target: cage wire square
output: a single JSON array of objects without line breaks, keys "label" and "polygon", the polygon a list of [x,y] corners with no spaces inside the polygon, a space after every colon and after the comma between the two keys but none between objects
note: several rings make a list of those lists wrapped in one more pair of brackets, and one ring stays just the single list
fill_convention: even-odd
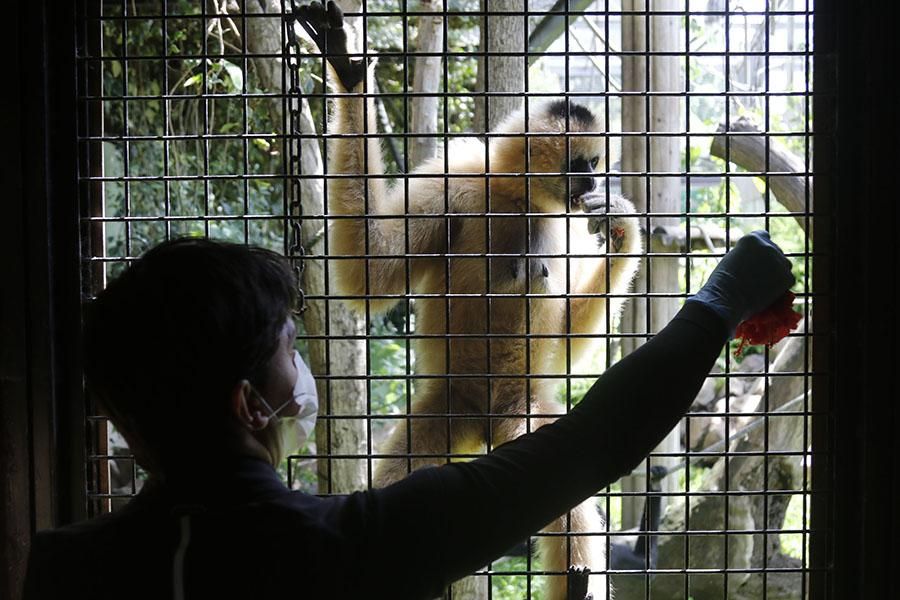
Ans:
[{"label": "cage wire square", "polygon": [[[530,322],[514,337],[530,350],[519,378],[526,393],[547,385],[559,414],[577,403],[594,377],[651,337],[710,273],[718,260],[744,233],[764,227],[789,255],[797,279],[795,309],[804,316],[799,329],[774,347],[726,348],[682,422],[635,472],[594,495],[593,504],[607,522],[599,531],[554,533],[569,541],[584,533],[601,538],[609,558],[596,568],[619,598],[806,598],[808,594],[812,444],[812,357],[812,237],[812,0],[727,3],[711,1],[391,1],[343,2],[360,54],[378,60],[373,71],[377,88],[366,87],[375,128],[347,133],[331,117],[340,97],[324,84],[323,58],[289,17],[296,1],[203,3],[190,0],[112,0],[95,3],[82,24],[85,50],[78,58],[84,88],[82,180],[85,298],[93,296],[133,258],[161,240],[188,234],[272,247],[304,266],[304,301],[317,310],[302,313],[297,345],[323,382],[322,417],[314,440],[281,467],[290,486],[310,493],[339,494],[376,485],[378,462],[398,424],[414,429],[416,400],[435,380],[451,395],[471,374],[447,372],[454,353],[467,346],[467,335],[449,327],[461,305],[490,319],[508,298],[490,285],[475,293],[459,288],[446,241],[460,223],[480,227],[484,240],[463,258],[490,275],[513,256],[492,245],[501,224],[515,222],[489,197],[482,206],[450,217],[451,199],[437,193],[430,213],[416,206],[416,167],[433,157],[434,180],[522,180],[526,191],[539,186],[538,164],[525,164],[525,174],[510,174],[493,162],[488,175],[454,172],[458,160],[478,158],[480,140],[518,105],[535,112],[547,100],[564,99],[583,105],[597,115],[602,191],[630,198],[644,241],[639,277],[619,296],[624,312],[605,309],[605,325],[584,335],[571,331],[548,337]],[[368,139],[367,158],[382,153],[384,169],[355,174],[369,182],[359,212],[371,223],[399,222],[392,253],[404,274],[389,291],[366,275],[360,293],[335,284],[353,258],[373,263],[384,257],[363,232],[360,254],[343,257],[337,230],[351,219],[337,214],[335,159],[341,140]],[[91,406],[86,504],[92,514],[118,509],[146,480],[118,432]],[[530,553],[541,534],[536,535],[447,592],[497,598],[547,598],[546,571]],[[523,269],[556,260],[566,273],[556,294],[527,286],[513,294],[531,309],[543,302],[573,303],[572,255],[549,255],[530,245],[521,254]],[[460,449],[445,443],[429,454],[398,453],[408,469],[425,459],[436,464],[478,456],[489,446]],[[416,254],[410,233],[430,217],[441,222],[443,246]],[[386,180],[398,180],[397,206],[386,217],[372,191]],[[539,373],[540,351],[551,347],[563,360],[559,373]],[[442,286],[422,290],[412,274],[431,264]],[[481,372],[489,397],[509,378]],[[585,338],[597,341],[585,365],[577,360]],[[648,505],[661,517],[649,530],[643,516]],[[482,335],[485,347],[501,347],[502,335]],[[422,51],[428,36],[441,36],[436,51]],[[448,429],[465,416],[450,409],[445,420]],[[625,551],[637,567],[615,567]],[[585,219],[559,214],[558,219],[582,224]],[[486,418],[523,417],[495,414],[489,405]]]}]

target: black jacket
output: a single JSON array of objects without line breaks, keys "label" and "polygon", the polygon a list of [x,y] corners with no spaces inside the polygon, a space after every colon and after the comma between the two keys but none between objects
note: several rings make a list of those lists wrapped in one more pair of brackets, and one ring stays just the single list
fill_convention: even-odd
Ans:
[{"label": "black jacket", "polygon": [[183,598],[428,598],[438,596],[449,582],[475,571],[585,498],[631,471],[676,424],[689,406],[727,338],[726,326],[707,308],[690,302],[661,333],[605,372],[569,415],[503,446],[475,461],[424,469],[387,488],[343,496],[317,497],[289,490],[269,464],[248,458],[226,460],[211,454],[208,469],[185,480],[148,486],[122,510],[85,522],[35,535],[26,582],[25,600],[49,598],[148,599]]}]

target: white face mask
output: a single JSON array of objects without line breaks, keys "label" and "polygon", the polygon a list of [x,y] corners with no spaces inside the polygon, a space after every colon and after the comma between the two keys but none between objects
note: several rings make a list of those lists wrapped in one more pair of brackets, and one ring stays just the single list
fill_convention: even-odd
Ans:
[{"label": "white face mask", "polygon": [[[295,350],[293,356],[293,362],[297,372],[293,390],[293,398],[273,410],[262,396],[258,396],[270,413],[270,417],[275,424],[280,427],[281,449],[283,456],[298,453],[315,427],[318,409],[318,399],[315,381],[308,367],[302,359],[299,353]],[[280,418],[279,413],[293,402],[299,407],[298,414]]]}]

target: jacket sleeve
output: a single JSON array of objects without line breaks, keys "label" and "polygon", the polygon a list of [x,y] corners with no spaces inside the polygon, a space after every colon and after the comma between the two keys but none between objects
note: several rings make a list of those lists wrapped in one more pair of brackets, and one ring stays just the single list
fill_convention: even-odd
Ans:
[{"label": "jacket sleeve", "polygon": [[[368,567],[367,580],[377,591],[383,578],[385,587],[412,598],[437,596],[448,583],[479,568],[594,493],[631,471],[669,432],[688,409],[728,337],[727,327],[716,314],[699,304],[688,303],[665,328],[642,347],[607,370],[569,414],[474,461],[420,470],[395,485],[356,496],[359,509],[367,512]],[[398,590],[395,572],[387,561],[398,561],[418,574],[406,579],[410,589]]]}]

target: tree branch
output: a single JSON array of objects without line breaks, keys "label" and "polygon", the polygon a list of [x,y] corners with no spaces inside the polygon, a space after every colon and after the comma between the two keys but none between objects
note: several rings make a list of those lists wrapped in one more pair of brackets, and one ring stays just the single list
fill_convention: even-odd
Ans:
[{"label": "tree branch", "polygon": [[724,124],[718,128],[719,134],[714,137],[710,150],[711,155],[730,162],[748,171],[766,173],[764,178],[776,200],[790,212],[799,214],[794,217],[802,229],[811,237],[813,232],[808,229],[807,215],[811,213],[813,205],[812,186],[807,176],[803,160],[772,138],[770,134],[765,134],[749,119],[742,117],[726,128]]}]

